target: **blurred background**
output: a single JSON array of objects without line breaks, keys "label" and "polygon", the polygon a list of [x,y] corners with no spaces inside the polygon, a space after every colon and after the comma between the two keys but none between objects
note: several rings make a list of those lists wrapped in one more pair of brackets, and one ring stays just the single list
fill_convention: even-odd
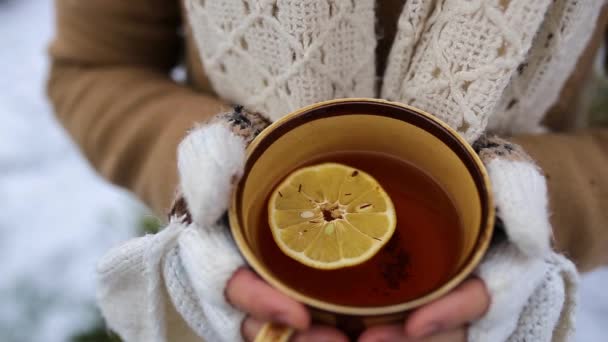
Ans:
[{"label": "blurred background", "polygon": [[[111,246],[132,236],[155,230],[159,224],[137,200],[124,191],[110,185],[96,175],[55,120],[45,95],[45,83],[47,67],[46,49],[53,32],[53,17],[52,0],[0,0],[0,342],[37,341],[119,341],[107,333],[95,304],[95,261]],[[608,268],[584,275],[580,290],[576,342],[606,342],[608,315],[608,292],[604,289],[608,281]],[[591,120],[608,122],[608,84],[599,57],[595,75],[583,101]]]}]

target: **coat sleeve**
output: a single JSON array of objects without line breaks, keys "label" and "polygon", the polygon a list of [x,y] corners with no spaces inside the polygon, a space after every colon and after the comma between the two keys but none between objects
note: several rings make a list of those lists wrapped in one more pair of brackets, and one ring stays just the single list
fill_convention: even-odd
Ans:
[{"label": "coat sleeve", "polygon": [[176,167],[176,146],[189,129],[197,122],[205,121],[224,107],[221,101],[211,95],[199,93],[172,80],[169,73],[179,60],[183,42],[179,30],[181,25],[179,1],[149,0],[89,0],[85,1],[55,0],[56,16],[56,35],[50,47],[51,67],[47,88],[50,99],[58,118],[92,164],[103,176],[119,186],[126,187],[137,195],[158,214],[164,214],[169,206],[177,182]]},{"label": "coat sleeve", "polygon": [[519,144],[535,159],[546,175],[550,199],[551,222],[553,226],[555,247],[573,260],[582,272],[608,263],[608,128],[584,130],[573,133],[560,133],[520,136],[511,139]]}]

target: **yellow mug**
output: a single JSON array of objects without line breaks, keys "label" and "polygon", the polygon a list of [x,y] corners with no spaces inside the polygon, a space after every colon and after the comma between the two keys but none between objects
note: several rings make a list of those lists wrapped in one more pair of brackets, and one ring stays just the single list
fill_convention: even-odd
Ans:
[{"label": "yellow mug", "polygon": [[[247,149],[247,160],[243,176],[234,192],[229,217],[232,234],[240,251],[248,263],[259,276],[278,290],[307,305],[315,321],[335,326],[354,336],[370,325],[392,323],[403,320],[408,312],[447,293],[468,277],[481,260],[490,243],[494,225],[494,208],[488,176],[484,166],[471,146],[450,127],[431,115],[415,108],[397,103],[374,99],[357,98],[334,100],[315,104],[293,112],[269,126],[256,137]],[[263,263],[256,240],[259,216],[265,209],[265,200],[275,185],[297,166],[318,156],[337,151],[370,151],[388,154],[411,163],[428,173],[445,189],[453,201],[461,220],[462,232],[462,252],[457,263],[457,272],[444,284],[422,296],[413,300],[380,307],[359,307],[334,304],[308,296],[287,285],[269,271],[268,267]],[[287,341],[291,331],[276,325],[266,324],[255,341]]]}]

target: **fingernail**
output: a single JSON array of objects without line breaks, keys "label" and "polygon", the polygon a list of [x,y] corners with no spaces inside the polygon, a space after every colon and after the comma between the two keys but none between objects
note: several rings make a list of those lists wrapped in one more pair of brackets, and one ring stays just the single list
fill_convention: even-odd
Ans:
[{"label": "fingernail", "polygon": [[423,328],[416,334],[415,338],[420,338],[427,337],[436,333],[441,329],[441,325],[438,323],[434,322],[429,324]]}]

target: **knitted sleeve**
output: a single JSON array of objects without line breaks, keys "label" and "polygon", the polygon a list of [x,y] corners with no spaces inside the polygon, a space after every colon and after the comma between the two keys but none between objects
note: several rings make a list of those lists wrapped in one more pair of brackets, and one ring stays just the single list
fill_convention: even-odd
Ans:
[{"label": "knitted sleeve", "polygon": [[224,109],[220,100],[194,91],[178,84],[170,78],[170,70],[178,62],[181,40],[178,31],[180,24],[180,1],[134,0],[94,0],[84,1],[56,0],[56,36],[50,48],[51,64],[48,92],[58,118],[96,169],[107,179],[134,192],[159,214],[167,212],[176,184],[176,147],[188,129]]}]

